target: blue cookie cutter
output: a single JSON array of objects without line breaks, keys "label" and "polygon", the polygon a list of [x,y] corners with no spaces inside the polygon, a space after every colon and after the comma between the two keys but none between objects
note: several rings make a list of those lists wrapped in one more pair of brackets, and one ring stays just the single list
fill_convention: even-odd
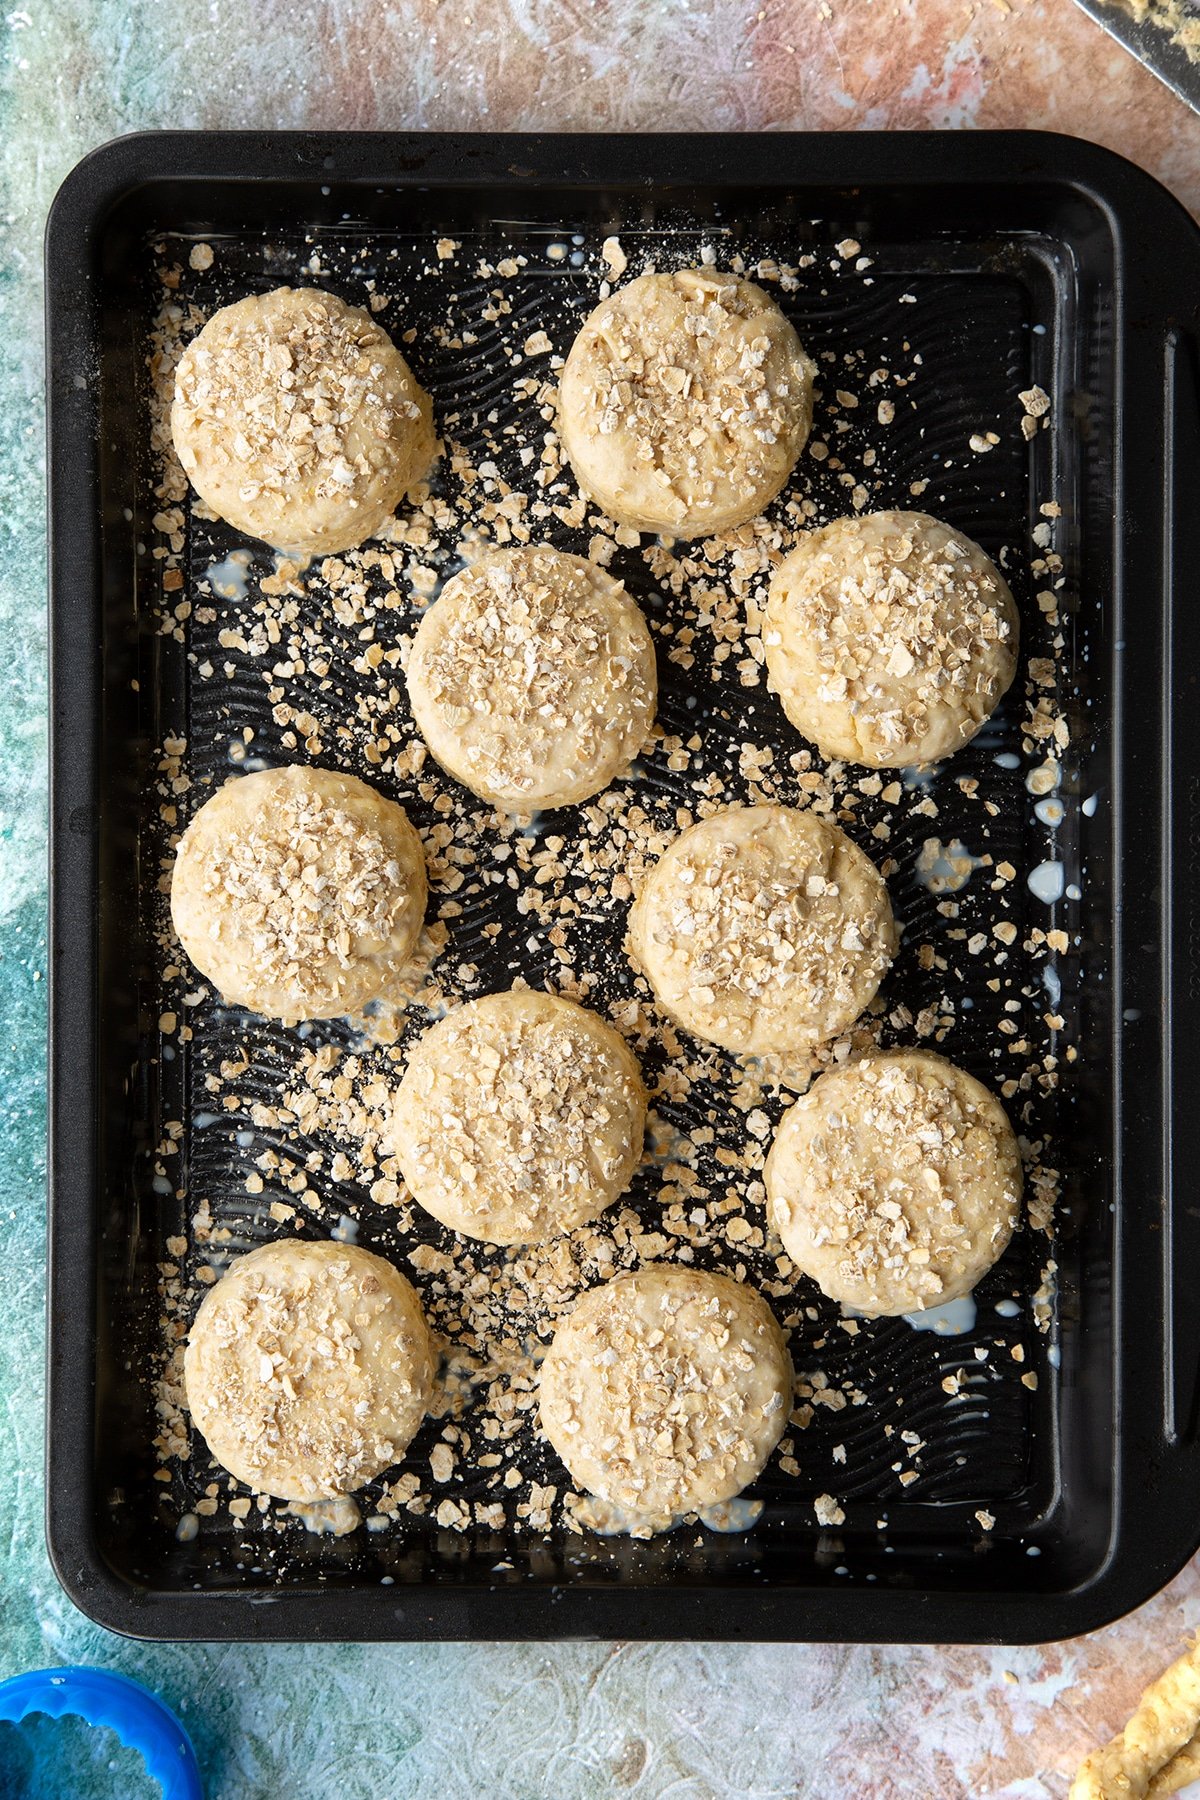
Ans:
[{"label": "blue cookie cutter", "polygon": [[30,1715],[39,1713],[55,1718],[78,1716],[91,1726],[111,1728],[125,1746],[141,1753],[150,1776],[160,1784],[165,1800],[204,1800],[200,1774],[193,1747],[180,1720],[165,1704],[141,1684],[121,1674],[82,1666],[66,1666],[24,1673],[0,1684],[0,1722],[19,1724]]}]

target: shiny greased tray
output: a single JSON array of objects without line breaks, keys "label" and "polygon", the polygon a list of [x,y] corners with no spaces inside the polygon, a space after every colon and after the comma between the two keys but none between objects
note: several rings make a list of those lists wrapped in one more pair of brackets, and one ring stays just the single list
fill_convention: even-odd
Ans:
[{"label": "shiny greased tray", "polygon": [[[166,1636],[626,1635],[1037,1638],[1085,1628],[1146,1594],[1193,1548],[1195,1329],[1174,1304],[1173,1144],[1164,1045],[1182,1063],[1165,908],[1184,893],[1169,859],[1186,727],[1169,685],[1178,548],[1193,527],[1172,508],[1174,459],[1195,437],[1189,322],[1171,287],[1196,256],[1193,229],[1147,178],[1088,146],[1016,134],[990,138],[539,140],[195,138],[124,140],[80,167],[59,197],[50,233],[52,500],[56,676],[54,1142],[50,1535],[60,1572],[80,1605],[116,1628]],[[664,1026],[623,952],[629,899],[664,843],[706,804],[770,799],[818,806],[883,867],[905,937],[865,1039],[936,1046],[1002,1093],[1027,1146],[1031,1219],[946,1337],[895,1321],[845,1323],[808,1282],[794,1283],[762,1228],[760,1159],[799,1071],[739,1064]],[[741,263],[779,299],[821,369],[812,447],[764,526],[715,552],[605,532],[554,458],[554,363],[613,273],[612,238],[631,268]],[[293,1232],[353,1237],[410,1272],[447,1347],[447,1407],[360,1505],[373,1527],[333,1538],[239,1499],[189,1434],[165,1352],[230,1254]],[[209,518],[169,468],[161,397],[177,347],[217,305],[288,282],[318,284],[379,312],[433,398],[449,447],[427,505],[364,555],[299,570]],[[750,1499],[764,1508],[749,1531],[682,1530],[645,1542],[576,1532],[561,1502],[570,1482],[532,1428],[532,1366],[557,1308],[618,1268],[677,1255],[754,1282],[789,1326],[800,1382],[793,1427]],[[229,771],[299,759],[348,770],[402,800],[430,852],[432,898],[411,1006],[368,1038],[345,1023],[290,1032],[201,995],[169,941],[162,892],[173,833]],[[606,560],[647,611],[659,654],[660,734],[628,777],[588,806],[505,827],[425,759],[404,698],[403,659],[420,607],[460,563],[465,529],[496,542],[521,533]],[[763,677],[756,612],[771,562],[806,523],[879,506],[918,506],[966,530],[1005,566],[1022,612],[1022,671],[994,721],[948,765],[899,781],[825,767],[787,724]],[[380,1143],[380,1124],[408,1044],[445,1005],[517,982],[573,993],[615,1020],[638,1051],[654,1096],[650,1155],[605,1228],[543,1255],[463,1246],[405,1203]],[[1152,628],[1126,636],[1122,608],[1132,569]],[[1122,722],[1135,697],[1156,726],[1130,745]],[[1120,452],[1135,392],[1141,412],[1136,468]],[[1138,1536],[1128,1533],[1126,1469],[1138,1469]]]}]

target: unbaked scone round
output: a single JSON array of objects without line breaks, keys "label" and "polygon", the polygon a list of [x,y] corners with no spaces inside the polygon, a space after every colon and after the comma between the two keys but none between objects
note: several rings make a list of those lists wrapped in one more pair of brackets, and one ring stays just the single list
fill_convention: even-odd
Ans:
[{"label": "unbaked scone round", "polygon": [[989,718],[1015,677],[1020,622],[1010,587],[986,553],[965,535],[923,513],[891,511],[839,520],[806,533],[772,578],[762,637],[770,680],[790,721],[826,755],[873,767],[905,767],[946,758],[968,741]]},{"label": "unbaked scone round", "polygon": [[654,648],[645,620],[622,584],[591,562],[543,545],[495,551],[453,577],[421,620],[407,664],[408,691],[416,723],[437,760],[476,794],[504,812],[527,812],[576,804],[596,793],[623,771],[643,744],[653,722],[657,687]]},{"label": "unbaked scone round", "polygon": [[764,290],[729,273],[704,268],[640,276],[606,300],[586,319],[567,356],[559,386],[559,427],[562,445],[581,488],[619,524],[685,538],[722,532],[757,515],[783,489],[810,432],[814,370],[791,324]]},{"label": "unbaked scone round", "polygon": [[456,1008],[427,1032],[410,1055],[393,1107],[390,1136],[403,1176],[415,1200],[443,1224],[466,1236],[501,1245],[539,1242],[592,1221],[623,1193],[641,1157],[647,1100],[637,1061],[620,1034],[596,1014],[564,998],[524,989],[490,995]]},{"label": "unbaked scone round", "polygon": [[431,403],[390,338],[368,313],[320,290],[284,288],[246,298],[216,312],[182,354],[176,372],[171,428],[178,457],[193,486],[212,510],[239,529],[285,551],[332,554],[355,546],[378,531],[413,484],[427,473],[435,451]]},{"label": "unbaked scone round", "polygon": [[848,1028],[873,998],[897,948],[897,932],[884,880],[868,857],[837,827],[812,812],[773,805],[727,807],[683,831],[649,875],[631,914],[630,947],[664,1011],[694,1034],[738,1054],[786,1053],[809,1049]]},{"label": "unbaked scone round", "polygon": [[1002,1105],[982,1083],[936,1054],[921,1050],[877,1052],[823,1075],[787,1111],[764,1168],[769,1214],[789,1256],[831,1298],[868,1316],[905,1314],[948,1302],[967,1294],[1005,1250],[1017,1221],[1023,1182],[1020,1150]]},{"label": "unbaked scone round", "polygon": [[540,1425],[576,1483],[639,1521],[665,1526],[681,1515],[732,1498],[759,1475],[779,1439],[789,1416],[793,1375],[783,1333],[759,1293],[727,1277],[660,1262],[586,1292],[558,1326],[539,1373]]},{"label": "unbaked scone round", "polygon": [[388,992],[407,964],[421,932],[426,902],[426,873],[422,843],[401,807],[355,777],[300,765],[231,778],[200,809],[179,842],[171,885],[171,912],[176,931],[189,959],[227,1001],[288,1022],[355,1014]]},{"label": "unbaked scone round", "polygon": [[422,1307],[413,1286],[387,1261],[360,1248],[329,1242],[286,1240],[268,1244],[237,1259],[205,1297],[194,1320],[184,1355],[184,1381],[188,1407],[212,1454],[229,1472],[258,1491],[291,1501],[317,1501],[351,1493],[400,1460],[426,1414],[436,1367]]}]

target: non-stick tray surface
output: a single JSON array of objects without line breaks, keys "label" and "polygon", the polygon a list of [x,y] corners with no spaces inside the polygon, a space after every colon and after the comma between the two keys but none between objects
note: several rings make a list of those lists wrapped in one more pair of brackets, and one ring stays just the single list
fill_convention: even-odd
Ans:
[{"label": "non-stick tray surface", "polygon": [[[55,716],[53,1144],[49,1534],[60,1575],[81,1606],[115,1628],[162,1636],[361,1637],[555,1635],[1040,1638],[1088,1628],[1154,1590],[1200,1539],[1195,1367],[1200,1335],[1175,1289],[1175,1261],[1197,1224],[1173,1199],[1177,1091],[1192,1053],[1175,1017],[1171,909],[1192,899],[1173,857],[1193,832],[1186,571],[1198,528],[1174,497],[1179,464],[1195,471],[1196,232],[1165,194],[1125,163],[1070,140],[1007,133],[974,138],[546,139],[182,136],[124,140],[83,163],[59,196],[48,239]],[[884,989],[883,1041],[905,1044],[935,1014],[941,1050],[996,1087],[1026,1075],[1007,1103],[1038,1164],[1061,1177],[1054,1237],[1027,1226],[977,1292],[975,1324],[945,1339],[885,1320],[850,1335],[814,1289],[771,1301],[793,1325],[793,1360],[826,1393],[854,1396],[792,1433],[798,1474],[772,1466],[753,1492],[766,1509],[749,1533],[677,1532],[649,1543],[526,1530],[445,1529],[431,1513],[337,1540],[220,1509],[187,1535],[214,1471],[204,1451],[156,1465],[164,1261],[192,1280],[211,1251],[169,1249],[203,1200],[230,1253],[288,1232],[267,1210],[286,1190],[246,1191],[264,1148],[295,1154],[263,1114],[296,1064],[296,1034],[207,1001],[159,1030],[181,991],[162,980],[163,743],[187,739],[181,824],[250,730],[252,767],[302,756],[273,717],[258,658],[230,640],[273,556],[185,502],[180,556],[164,558],[147,364],[165,268],[179,268],[178,305],[204,309],[285,283],[395,296],[384,315],[471,464],[520,491],[545,427],[519,378],[553,379],[544,351],[513,362],[543,329],[560,355],[596,296],[610,234],[636,269],[770,257],[799,271],[776,295],[822,366],[817,431],[835,454],[803,461],[792,490],[825,519],[851,510],[851,477],[870,481],[869,506],[918,506],[961,526],[1004,562],[1022,611],[1022,674],[990,727],[899,804],[861,793],[849,829],[891,872],[905,945]],[[643,546],[618,548],[612,566],[645,607],[657,637],[663,733],[702,744],[683,775],[656,750],[621,791],[666,832],[708,774],[729,800],[798,798],[795,737],[773,697],[735,672],[747,644],[719,663],[692,586],[676,596],[648,565]],[[464,992],[563,982],[556,945],[508,884],[469,880],[455,892],[449,959],[477,970]],[[287,677],[291,708],[350,720],[377,675],[360,671],[362,616],[340,615],[311,574],[297,614],[324,639],[320,668]],[[398,1261],[447,1235],[327,1173],[336,1144],[317,1135],[327,1209],[306,1230],[342,1228]],[[600,897],[572,924],[572,969],[601,1010],[638,992],[621,949],[626,907]],[[455,784],[367,760],[363,731],[323,731],[312,759],[373,779],[429,834]],[[715,1055],[712,1079],[656,1099],[662,1143],[706,1123],[731,1066]],[[1026,785],[1048,750],[1029,736],[1028,706],[1042,695],[1067,736],[1056,806]],[[695,1261],[769,1283],[772,1257],[714,1232]],[[729,1109],[693,1174],[712,1193],[746,1132],[746,1110]],[[399,575],[370,571],[367,611],[388,646],[411,634],[413,611],[387,608]],[[658,1228],[669,1148],[644,1169],[627,1201],[635,1232]],[[927,843],[992,858],[955,892],[930,891]],[[550,518],[534,534],[586,555],[593,523]],[[210,1078],[244,1055],[240,1111],[224,1113]],[[1050,396],[1049,426],[1023,436],[1021,392]],[[564,1485],[562,1471],[527,1441],[524,1478]],[[314,1026],[305,1042],[355,1050],[350,1026]],[[442,1420],[429,1422],[405,1464],[425,1472]],[[845,1521],[821,1528],[812,1501],[835,1494]],[[660,1040],[640,1047],[652,1084],[669,1061]],[[575,830],[570,812],[537,821],[539,840]],[[180,601],[193,603],[185,631],[161,629]],[[447,1491],[469,1502],[495,1496],[470,1480]],[[774,749],[774,769],[745,760],[746,744]],[[773,1127],[783,1099],[767,1090],[760,1104]],[[400,1045],[429,1023],[414,1006]]]}]

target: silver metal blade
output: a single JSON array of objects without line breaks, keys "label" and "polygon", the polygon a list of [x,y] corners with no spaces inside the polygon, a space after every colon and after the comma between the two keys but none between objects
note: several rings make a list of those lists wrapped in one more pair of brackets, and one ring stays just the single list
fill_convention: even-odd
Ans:
[{"label": "silver metal blade", "polygon": [[[1079,6],[1190,106],[1200,113],[1200,61],[1193,62],[1184,48],[1174,40],[1169,28],[1147,16],[1139,21],[1117,0],[1076,0]],[[1179,10],[1184,19],[1200,21],[1200,0],[1181,0]]]}]

